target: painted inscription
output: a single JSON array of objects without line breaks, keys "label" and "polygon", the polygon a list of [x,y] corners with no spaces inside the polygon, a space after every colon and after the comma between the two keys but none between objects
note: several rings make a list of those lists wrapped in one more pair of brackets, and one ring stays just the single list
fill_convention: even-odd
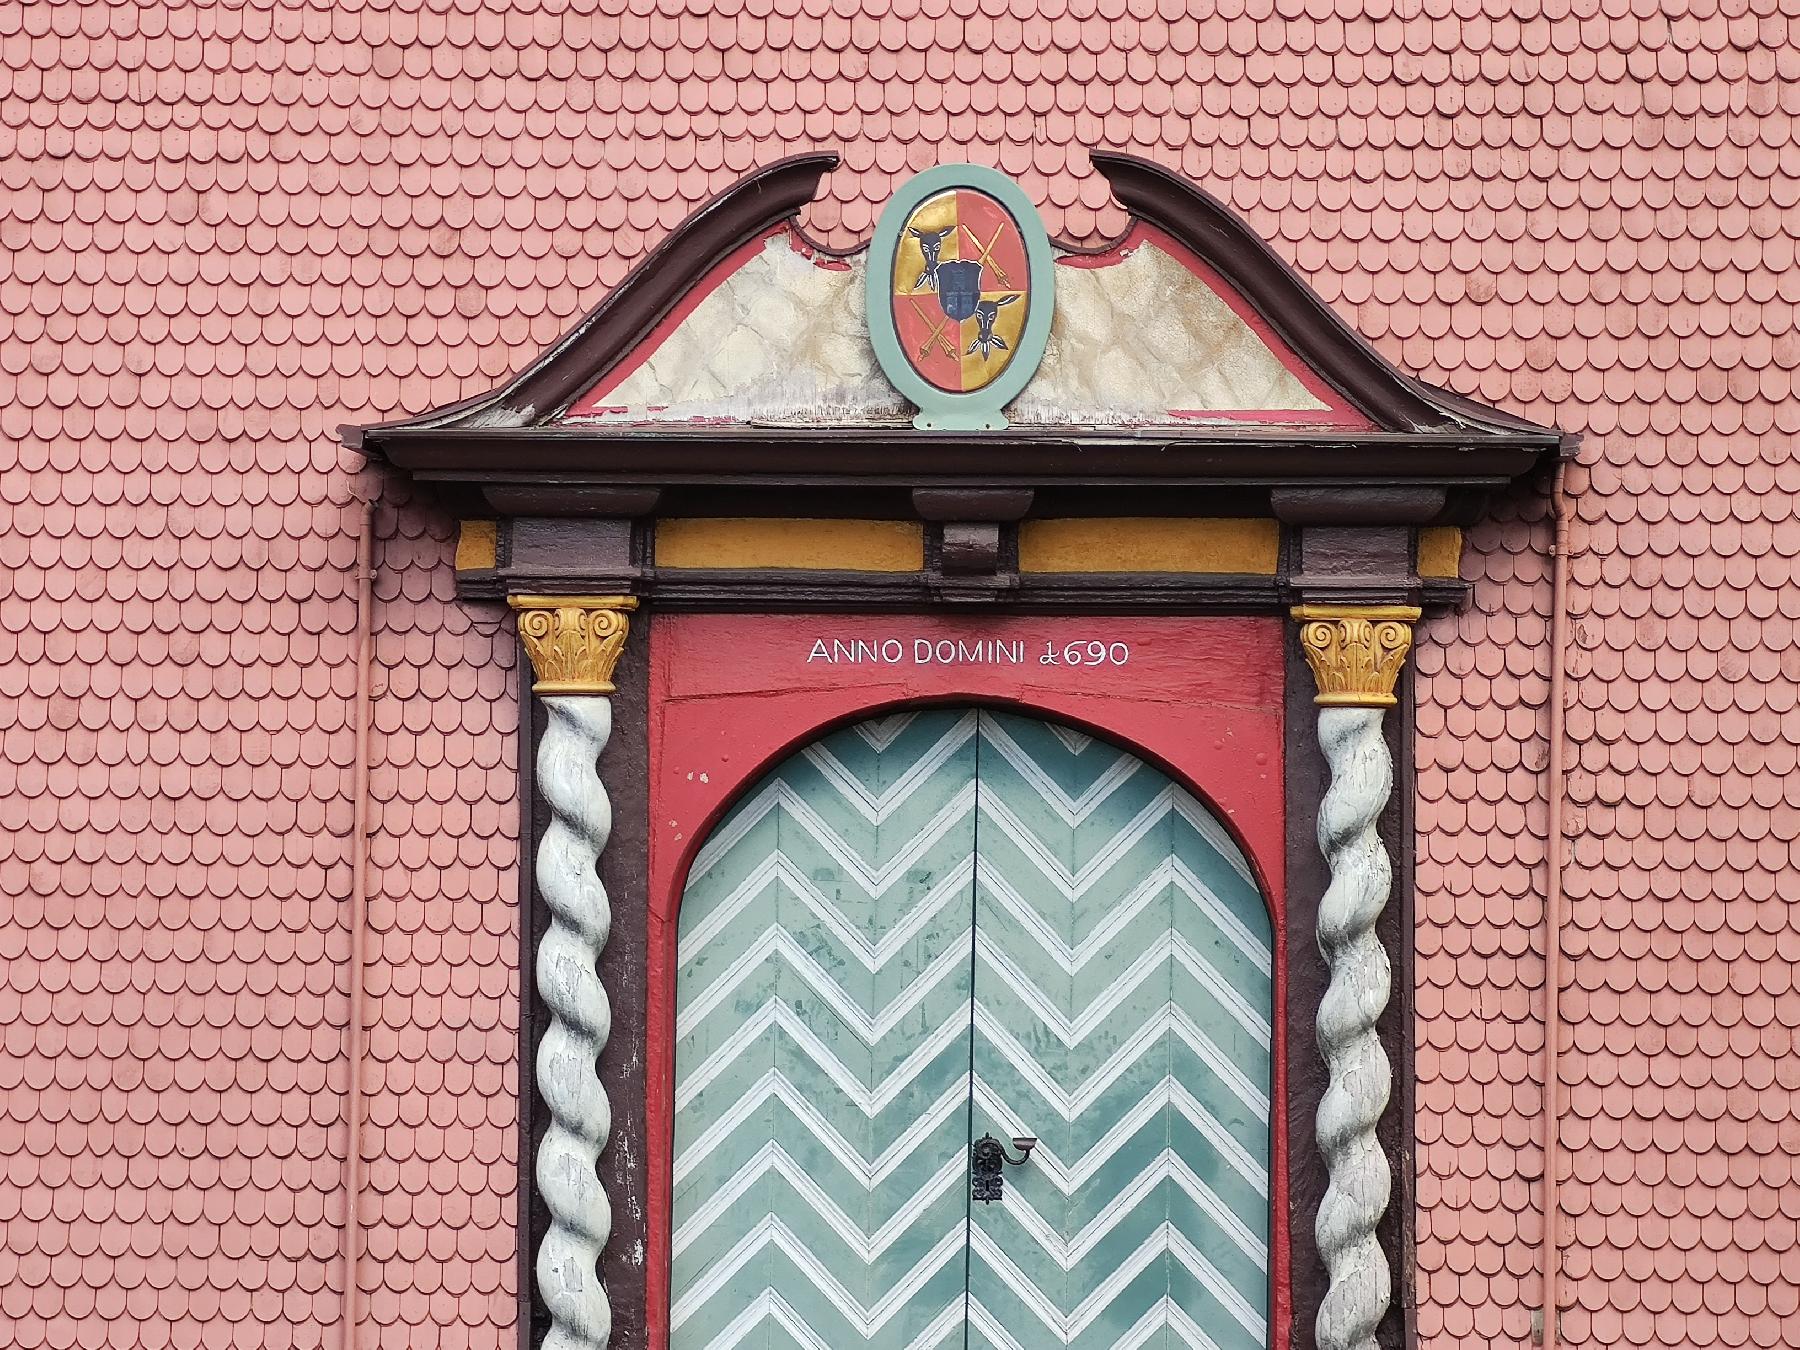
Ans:
[{"label": "painted inscription", "polygon": [[1022,639],[975,638],[937,639],[915,637],[857,638],[850,639],[816,637],[811,642],[805,664],[868,666],[1014,666],[1123,667],[1130,662],[1131,649],[1125,642],[1084,639],[1061,643],[1045,640],[1040,650]]}]

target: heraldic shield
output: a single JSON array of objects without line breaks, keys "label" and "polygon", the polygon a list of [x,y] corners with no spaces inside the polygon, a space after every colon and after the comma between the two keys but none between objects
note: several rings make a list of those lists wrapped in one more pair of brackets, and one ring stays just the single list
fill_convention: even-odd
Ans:
[{"label": "heraldic shield", "polygon": [[938,299],[940,307],[945,316],[959,323],[975,315],[980,298],[982,265],[978,262],[955,260],[941,263],[939,269],[939,284]]},{"label": "heraldic shield", "polygon": [[952,394],[979,390],[996,379],[1013,360],[1031,308],[1032,277],[1021,228],[1011,211],[994,197],[973,188],[957,188],[929,197],[910,214],[899,232],[892,271],[892,300],[894,325],[906,362],[932,387]]}]

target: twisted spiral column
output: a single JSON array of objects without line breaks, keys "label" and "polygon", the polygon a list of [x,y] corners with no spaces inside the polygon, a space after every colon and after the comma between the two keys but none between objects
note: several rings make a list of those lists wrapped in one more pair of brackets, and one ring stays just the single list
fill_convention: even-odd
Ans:
[{"label": "twisted spiral column", "polygon": [[611,1335],[611,1307],[599,1274],[599,1258],[611,1232],[611,1207],[598,1173],[598,1160],[610,1133],[611,1111],[597,1065],[611,1030],[611,1008],[597,968],[610,928],[610,903],[598,873],[598,860],[611,831],[611,808],[597,764],[611,732],[611,677],[628,631],[629,597],[513,597],[520,630],[538,677],[533,689],[543,695],[549,722],[536,754],[536,781],[551,811],[551,821],[536,849],[535,879],[552,917],[535,955],[537,989],[552,1017],[536,1055],[537,1086],[551,1117],[535,1158],[535,1179],[552,1221],[536,1253],[535,1278],[552,1322],[545,1350],[606,1350]]},{"label": "twisted spiral column", "polygon": [[1420,611],[1410,607],[1297,607],[1301,642],[1319,688],[1319,740],[1330,771],[1330,783],[1321,803],[1317,835],[1331,875],[1317,915],[1318,939],[1330,973],[1317,1015],[1317,1038],[1328,1069],[1328,1083],[1318,1108],[1316,1130],[1330,1179],[1315,1221],[1315,1236],[1330,1279],[1314,1325],[1319,1350],[1376,1350],[1375,1332],[1391,1301],[1392,1273],[1375,1234],[1391,1198],[1392,1176],[1375,1131],[1392,1091],[1393,1071],[1377,1036],[1378,1022],[1391,996],[1391,966],[1374,929],[1391,893],[1392,866],[1375,827],[1392,791],[1393,767],[1381,726]]}]

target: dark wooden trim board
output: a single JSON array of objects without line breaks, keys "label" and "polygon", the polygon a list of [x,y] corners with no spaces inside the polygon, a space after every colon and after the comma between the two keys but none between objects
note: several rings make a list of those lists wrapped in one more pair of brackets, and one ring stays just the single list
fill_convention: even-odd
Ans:
[{"label": "dark wooden trim board", "polygon": [[821,180],[839,161],[834,153],[810,153],[783,159],[749,175],[685,219],[581,322],[509,383],[496,391],[440,409],[421,418],[341,430],[346,444],[381,457],[380,438],[390,428],[464,425],[518,428],[555,415],[626,357],[709,271],[754,237],[793,217],[816,195]]},{"label": "dark wooden trim board", "polygon": [[531,692],[530,663],[520,642],[515,638],[516,670],[520,672],[518,896],[520,934],[518,1104],[519,1179],[516,1200],[516,1230],[519,1236],[517,1307],[522,1348],[540,1344],[547,1329],[533,1274],[536,1244],[547,1226],[547,1215],[535,1184],[533,1162],[545,1126],[535,1078],[536,1051],[544,1029],[545,1011],[536,989],[534,955],[548,917],[534,879],[536,842],[546,824],[547,810],[535,791],[535,747],[541,731],[542,708]]},{"label": "dark wooden trim board", "polygon": [[1204,190],[1156,162],[1098,149],[1090,154],[1093,164],[1109,182],[1117,199],[1135,216],[1166,231],[1226,278],[1300,357],[1379,426],[1388,430],[1423,432],[1461,426],[1490,434],[1543,433],[1542,428],[1403,375],[1362,339],[1285,262],[1230,209]]},{"label": "dark wooden trim board", "polygon": [[601,1075],[613,1108],[613,1133],[601,1162],[601,1174],[613,1207],[613,1231],[602,1260],[602,1275],[612,1299],[614,1314],[613,1350],[642,1350],[645,1344],[644,1265],[647,1182],[645,1171],[645,1029],[648,992],[644,976],[648,953],[649,645],[653,617],[639,613],[615,678],[619,690],[613,697],[613,733],[599,766],[612,803],[613,831],[601,861],[601,873],[612,907],[612,931],[601,960],[601,974],[612,1001],[613,1031],[601,1058]]},{"label": "dark wooden trim board", "polygon": [[883,574],[732,572],[674,573],[664,570],[646,579],[643,590],[663,612],[899,612],[929,610],[940,604],[959,612],[973,608],[992,613],[1129,614],[1268,613],[1279,608],[1281,595],[1278,577],[1235,574],[1138,574],[1084,575],[1028,574],[1007,590],[984,592],[949,588],[944,578],[927,573]]}]

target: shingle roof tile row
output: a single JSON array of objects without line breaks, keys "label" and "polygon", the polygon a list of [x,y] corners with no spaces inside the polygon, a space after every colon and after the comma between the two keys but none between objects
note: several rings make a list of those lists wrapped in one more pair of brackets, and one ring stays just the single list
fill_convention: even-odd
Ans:
[{"label": "shingle roof tile row", "polygon": [[[1587,436],[1577,496],[1566,1048],[1565,1338],[1626,1346],[1798,1345],[1794,992],[1795,600],[1800,268],[1800,5],[1793,0],[1225,0],[1204,16],[1179,0],[527,0],[499,9],[430,0],[277,9],[206,3],[137,6],[0,2],[0,628],[0,1087],[15,1088],[0,1119],[0,1345],[205,1344],[319,1344],[338,1313],[354,497],[375,483],[331,438],[335,424],[415,413],[488,388],[553,341],[687,212],[758,164],[823,145],[845,156],[804,223],[829,245],[858,243],[897,182],[931,163],[970,157],[1016,174],[1059,238],[1093,244],[1124,226],[1084,147],[1146,153],[1221,194],[1392,360],[1465,393]],[[517,846],[514,644],[501,614],[452,600],[448,520],[390,483],[381,517],[371,914],[367,1345],[501,1346],[512,1338]],[[1430,1348],[1528,1342],[1540,1231],[1542,934],[1548,524],[1524,494],[1469,537],[1470,610],[1430,621],[1418,645],[1419,1332]]]}]

